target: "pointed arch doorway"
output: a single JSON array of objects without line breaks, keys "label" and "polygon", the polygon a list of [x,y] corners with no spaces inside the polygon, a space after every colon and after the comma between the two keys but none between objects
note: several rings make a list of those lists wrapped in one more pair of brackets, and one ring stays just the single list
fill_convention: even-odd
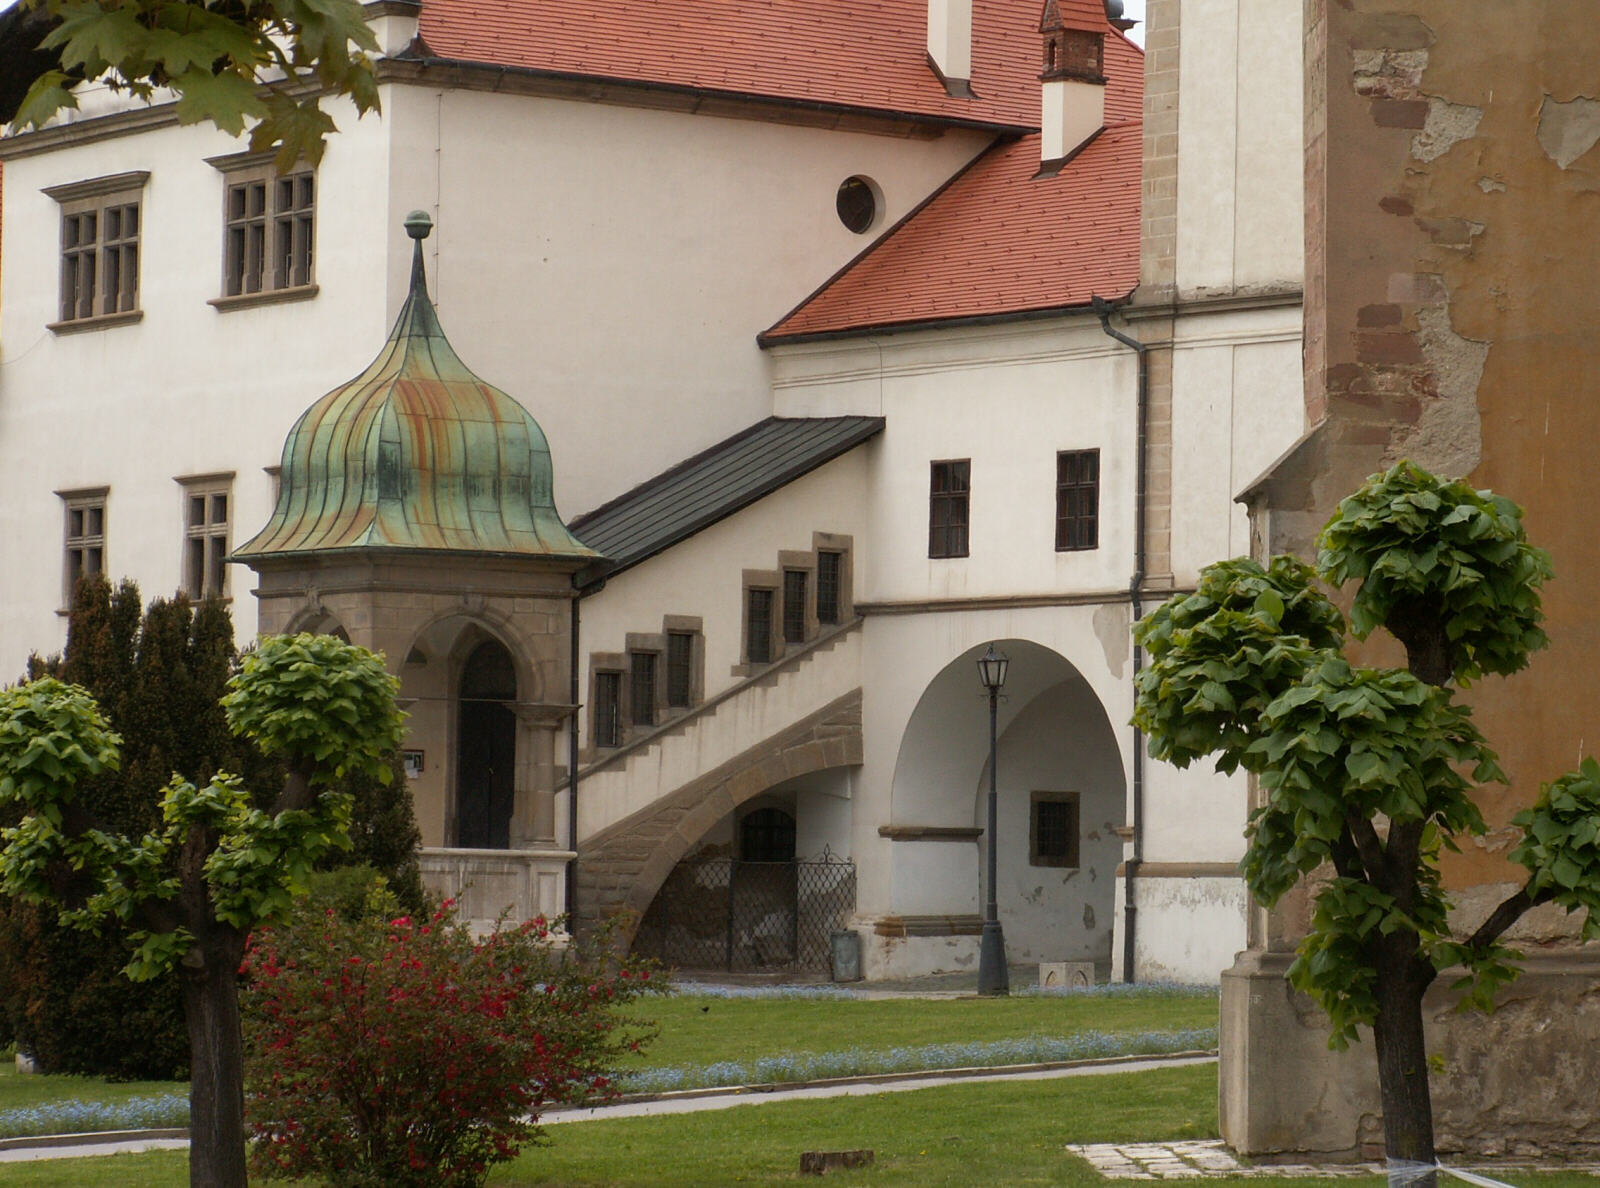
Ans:
[{"label": "pointed arch doorway", "polygon": [[458,687],[455,846],[467,849],[509,849],[514,804],[517,719],[511,707],[518,695],[515,668],[510,652],[496,640],[484,640],[473,649],[463,667]]}]

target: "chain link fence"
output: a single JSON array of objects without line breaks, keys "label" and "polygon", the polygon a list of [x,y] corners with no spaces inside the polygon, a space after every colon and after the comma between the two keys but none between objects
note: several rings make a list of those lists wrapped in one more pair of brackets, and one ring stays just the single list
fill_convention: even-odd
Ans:
[{"label": "chain link fence", "polygon": [[664,882],[636,932],[632,950],[676,968],[736,972],[829,972],[831,964],[830,933],[843,927],[856,908],[856,864],[825,854],[822,860],[759,862],[720,858],[679,863]]}]

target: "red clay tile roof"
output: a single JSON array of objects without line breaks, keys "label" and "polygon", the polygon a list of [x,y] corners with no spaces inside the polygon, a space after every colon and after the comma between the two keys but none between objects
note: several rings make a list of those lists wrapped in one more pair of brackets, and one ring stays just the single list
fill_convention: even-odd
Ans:
[{"label": "red clay tile roof", "polygon": [[[645,5],[620,5],[612,0],[425,0],[420,25],[422,37],[435,57],[545,72],[615,79],[1008,126],[1039,126],[1038,70],[1042,49],[1039,27],[1042,0],[973,0],[972,99],[949,97],[926,61],[927,0],[655,0]],[[1068,0],[1075,4],[1097,5],[1101,0]]]},{"label": "red clay tile roof", "polygon": [[959,319],[991,317],[1085,305],[1093,294],[1112,299],[1126,296],[1138,284],[1142,125],[1139,119],[1142,53],[1115,34],[1106,42],[1106,69],[1112,80],[1106,98],[1107,127],[1053,178],[1035,178],[1041,159],[1037,135],[993,147],[760,338],[762,344]]},{"label": "red clay tile roof", "polygon": [[1110,33],[1110,28],[1103,0],[1055,0],[1047,4],[1040,22],[1042,28],[1049,25],[1050,14],[1049,9],[1054,7],[1062,26],[1068,29]]}]

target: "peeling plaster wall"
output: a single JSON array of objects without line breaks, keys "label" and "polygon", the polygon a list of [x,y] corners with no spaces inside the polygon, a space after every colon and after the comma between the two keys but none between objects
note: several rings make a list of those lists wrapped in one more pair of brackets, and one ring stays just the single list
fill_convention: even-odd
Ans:
[{"label": "peeling plaster wall", "polygon": [[[1529,536],[1553,553],[1557,578],[1544,592],[1551,647],[1512,679],[1488,679],[1466,694],[1512,781],[1479,797],[1492,832],[1444,867],[1463,925],[1487,912],[1517,878],[1504,856],[1516,839],[1508,818],[1594,746],[1592,662],[1600,637],[1589,594],[1600,571],[1600,545],[1588,514],[1574,514],[1573,496],[1590,473],[1600,424],[1600,286],[1592,250],[1600,240],[1600,29],[1586,0],[1505,0],[1488,6],[1445,0],[1306,0],[1306,293],[1305,406],[1312,431],[1253,493],[1253,541],[1258,551],[1310,553],[1314,534],[1341,498],[1371,473],[1402,457],[1509,495],[1526,507]],[[1593,995],[1596,952],[1575,947],[1571,920],[1541,917],[1527,922],[1531,975],[1503,996],[1516,1004],[1490,1019],[1453,1016],[1443,1002],[1430,1010],[1431,1043],[1447,1060],[1434,1097],[1441,1149],[1477,1153],[1600,1148],[1600,1047]],[[1374,1124],[1370,1049],[1335,1058],[1319,1043],[1324,1027],[1312,1011],[1300,1043],[1288,1021],[1306,1011],[1276,980],[1305,921],[1306,897],[1297,896],[1273,913],[1223,985],[1223,1134],[1245,1151],[1357,1150]],[[1374,640],[1364,652],[1377,662],[1403,662],[1392,640]]]}]

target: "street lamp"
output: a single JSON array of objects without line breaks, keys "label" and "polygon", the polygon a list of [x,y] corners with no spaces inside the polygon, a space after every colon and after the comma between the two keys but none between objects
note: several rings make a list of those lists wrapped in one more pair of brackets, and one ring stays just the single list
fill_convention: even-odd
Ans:
[{"label": "street lamp", "polygon": [[982,928],[978,977],[978,994],[988,996],[1008,995],[1010,989],[1003,934],[998,918],[996,889],[997,875],[997,776],[996,771],[997,737],[996,730],[998,697],[1006,679],[1009,661],[1005,655],[996,651],[991,642],[986,652],[977,662],[981,682],[987,690],[989,705],[989,770],[990,778],[987,811],[987,896],[985,920]]}]

